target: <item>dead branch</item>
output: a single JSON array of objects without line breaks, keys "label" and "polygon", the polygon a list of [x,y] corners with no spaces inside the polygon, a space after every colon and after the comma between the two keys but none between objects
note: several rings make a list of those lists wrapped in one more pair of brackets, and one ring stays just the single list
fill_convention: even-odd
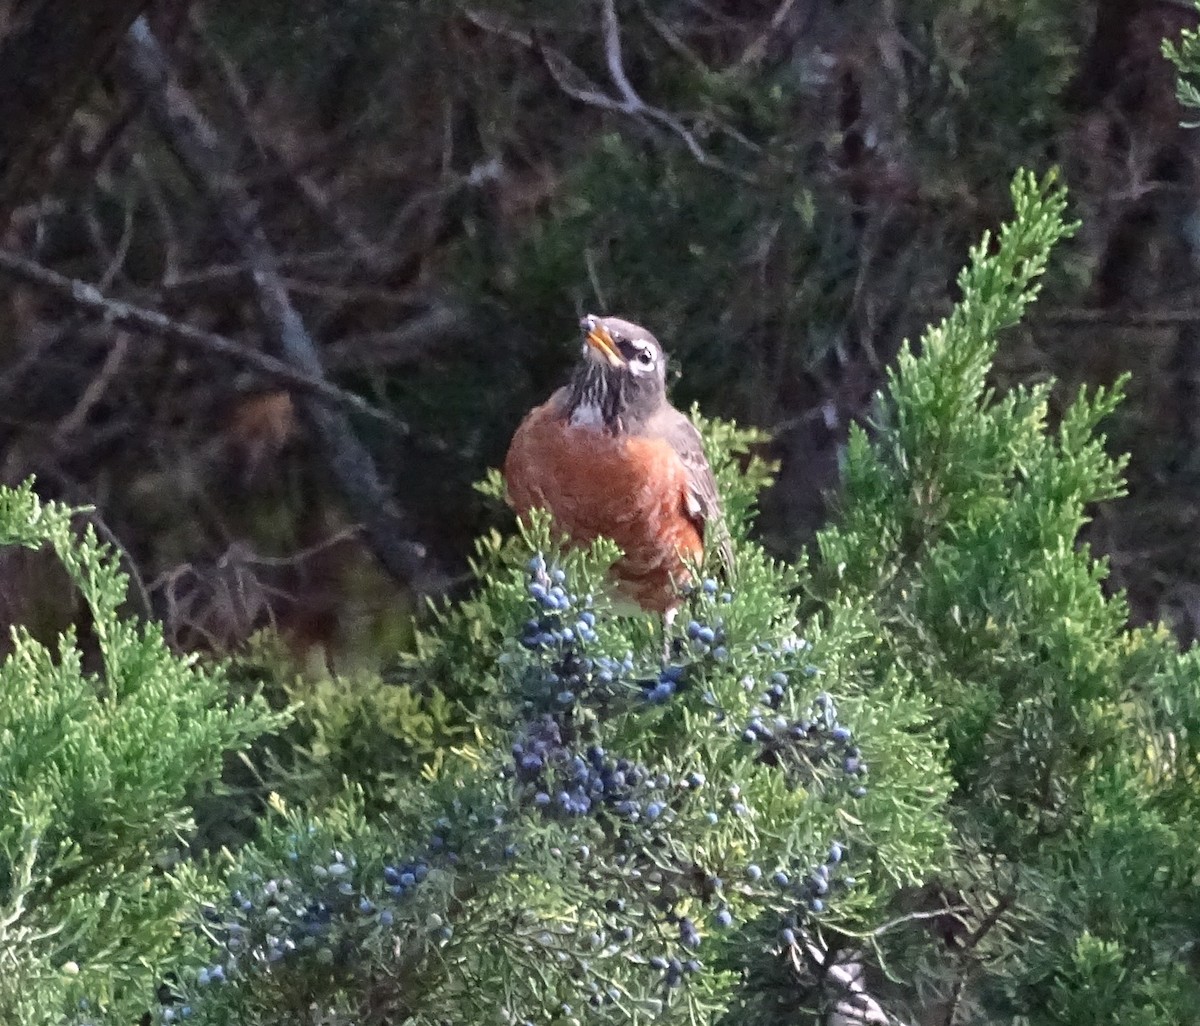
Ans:
[{"label": "dead branch", "polygon": [[732,68],[743,68],[761,60],[773,35],[777,32],[789,15],[797,0],[783,0],[774,13],[767,28],[762,31],[751,43],[747,45],[741,54],[733,63]]},{"label": "dead branch", "polygon": [[110,323],[144,335],[166,338],[194,349],[229,359],[251,370],[269,382],[318,399],[324,403],[368,417],[402,436],[409,435],[408,425],[353,393],[344,390],[324,379],[295,369],[292,365],[252,349],[224,336],[195,328],[158,312],[105,296],[96,286],[78,279],[71,279],[11,251],[0,250],[0,272],[11,276],[67,300],[80,309],[98,316]]},{"label": "dead branch", "polygon": [[1025,320],[1029,326],[1048,325],[1102,325],[1116,327],[1148,327],[1195,324],[1200,321],[1200,308],[1165,308],[1123,309],[1119,307],[1098,307],[1094,308],[1066,308],[1035,311]]},{"label": "dead branch", "polygon": [[60,421],[54,432],[55,438],[61,441],[81,430],[85,425],[91,412],[108,391],[118,373],[129,351],[130,335],[126,332],[118,332],[99,370],[69,414]]},{"label": "dead branch", "polygon": [[[150,117],[196,186],[214,204],[225,231],[251,268],[257,302],[268,337],[285,362],[312,379],[325,380],[322,365],[315,345],[280,276],[276,254],[257,217],[255,205],[243,186],[231,175],[218,145],[218,135],[184,89],[173,77],[169,61],[145,19],[140,18],[131,26],[122,49],[122,71],[132,92],[145,96]],[[408,537],[410,527],[383,485],[372,457],[355,434],[346,415],[306,396],[298,404],[319,442],[328,470],[353,516],[362,522],[367,543],[390,575],[403,585],[426,586],[425,548]]]},{"label": "dead branch", "polygon": [[241,122],[241,129],[258,151],[279,166],[284,174],[294,185],[298,193],[331,230],[350,246],[356,259],[373,270],[387,270],[394,258],[380,249],[376,243],[356,227],[315,179],[296,164],[264,130],[246,85],[235,62],[219,45],[207,29],[200,15],[194,10],[189,13],[192,28],[212,62]]},{"label": "dead branch", "polygon": [[330,368],[353,370],[375,370],[394,367],[415,362],[427,354],[434,343],[461,337],[466,333],[469,324],[453,307],[435,306],[428,311],[418,314],[392,329],[344,336],[327,347],[324,355]]},{"label": "dead branch", "polygon": [[548,46],[539,38],[512,30],[485,14],[464,8],[463,16],[478,28],[527,48],[537,54],[556,85],[568,96],[585,105],[634,119],[649,127],[657,125],[680,139],[691,155],[699,163],[750,184],[755,181],[754,177],[714,156],[701,145],[695,134],[678,116],[646,102],[632,85],[625,70],[615,0],[602,0],[604,50],[609,76],[619,96],[613,96],[592,82],[564,53]]}]

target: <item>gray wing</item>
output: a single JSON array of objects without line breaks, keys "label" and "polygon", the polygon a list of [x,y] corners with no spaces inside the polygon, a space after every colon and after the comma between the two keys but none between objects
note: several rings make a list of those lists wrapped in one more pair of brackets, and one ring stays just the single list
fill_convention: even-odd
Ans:
[{"label": "gray wing", "polygon": [[716,541],[723,566],[731,577],[735,567],[731,539],[724,519],[714,476],[704,451],[703,441],[697,428],[685,415],[670,407],[662,425],[662,434],[678,455],[685,468],[689,485],[686,512],[706,538],[706,545]]}]

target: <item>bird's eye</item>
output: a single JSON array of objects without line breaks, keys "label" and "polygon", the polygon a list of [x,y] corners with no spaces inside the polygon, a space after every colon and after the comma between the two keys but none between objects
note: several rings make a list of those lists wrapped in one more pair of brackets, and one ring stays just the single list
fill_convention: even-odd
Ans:
[{"label": "bird's eye", "polygon": [[620,353],[630,370],[639,374],[653,370],[657,363],[657,354],[654,346],[639,340],[635,341],[624,337],[614,336],[614,340]]}]

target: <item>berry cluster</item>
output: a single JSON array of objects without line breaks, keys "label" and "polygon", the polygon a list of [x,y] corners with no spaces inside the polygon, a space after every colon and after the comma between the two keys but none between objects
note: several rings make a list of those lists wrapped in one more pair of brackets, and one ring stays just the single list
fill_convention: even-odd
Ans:
[{"label": "berry cluster", "polygon": [[[809,912],[816,914],[824,913],[829,895],[836,889],[848,889],[854,886],[856,881],[842,872],[846,851],[845,846],[835,840],[830,846],[823,861],[812,867],[801,877],[795,881],[790,880],[787,875],[781,871],[774,874],[773,883],[800,901]],[[785,924],[784,930],[795,927],[794,915]]]},{"label": "berry cluster", "polygon": [[[853,797],[860,798],[868,794],[864,781],[868,768],[849,728],[839,722],[836,704],[828,692],[821,692],[815,697],[807,716],[793,721],[779,712],[789,682],[786,673],[774,672],[766,689],[759,697],[759,706],[753,708],[741,734],[743,741],[760,747],[759,759],[769,765],[779,765],[804,778],[806,784],[813,783],[821,767],[838,766]],[[751,691],[756,685],[754,679],[746,677],[742,685]]]},{"label": "berry cluster", "polygon": [[[725,662],[729,657],[726,641],[724,618],[718,615],[711,615],[711,621],[699,618],[703,614],[698,614],[698,618],[690,620],[686,626],[685,632],[691,654],[698,657],[710,656],[718,662]],[[693,593],[699,596],[705,606],[712,607],[709,612],[715,614],[715,604],[729,604],[732,600],[732,594],[724,591],[718,595],[718,582],[714,579],[707,577]]]},{"label": "berry cluster", "polygon": [[633,669],[633,654],[628,652],[621,660],[591,653],[590,648],[598,641],[592,595],[580,597],[566,589],[566,573],[560,568],[549,566],[539,553],[528,564],[527,592],[537,613],[523,624],[519,640],[522,647],[541,658],[527,669],[521,686],[528,707],[545,709],[557,714],[571,710],[584,696],[594,700],[615,695]]},{"label": "berry cluster", "polygon": [[703,968],[703,964],[697,959],[689,959],[683,962],[678,957],[655,955],[650,960],[651,967],[661,972],[663,981],[668,988],[678,987],[683,981],[685,975],[697,972]]},{"label": "berry cluster", "polygon": [[540,611],[524,625],[520,642],[528,649],[549,649],[569,646],[578,641],[589,643],[597,641],[591,595],[581,598],[565,590],[566,574],[561,568],[548,568],[544,557],[538,553],[529,563],[528,592]]},{"label": "berry cluster", "polygon": [[[220,986],[232,980],[300,964],[331,968],[348,963],[367,934],[391,931],[404,904],[429,876],[432,867],[426,859],[413,859],[386,865],[380,875],[365,878],[354,855],[335,850],[325,859],[306,863],[295,849],[287,856],[295,871],[294,876],[251,877],[248,887],[233,891],[225,910],[209,904],[201,908],[205,932],[220,949],[223,957],[199,970],[193,981],[198,991]],[[165,1004],[160,1011],[160,1021],[167,1023],[192,1016],[192,1004]],[[445,942],[453,933],[435,914],[424,919],[434,942]]]},{"label": "berry cluster", "polygon": [[[584,688],[603,689],[611,696],[621,687],[636,686],[645,701],[656,704],[668,702],[687,679],[690,665],[698,659],[727,661],[725,625],[718,606],[732,601],[732,595],[719,593],[716,580],[703,580],[692,595],[696,617],[685,625],[685,640],[675,642],[674,661],[646,680],[635,680],[632,654],[619,661],[585,649],[595,639],[594,620],[563,628],[563,615],[579,608],[576,598],[564,589],[565,577],[537,556],[530,564],[529,594],[540,607],[540,616],[526,624],[521,643],[528,649],[552,654],[552,661],[537,668],[551,688],[562,687],[548,711],[528,725],[512,749],[512,773],[524,788],[525,800],[554,818],[594,815],[604,809],[626,823],[669,821],[675,812],[668,800],[671,779],[623,759],[611,759],[599,745],[591,745],[581,756],[570,740],[577,733],[568,710]],[[762,682],[750,675],[741,685],[758,699],[741,734],[745,742],[757,745],[762,762],[783,766],[809,783],[835,765],[852,785],[852,795],[864,796],[866,767],[849,728],[839,722],[835,701],[825,692],[818,694],[803,719],[788,718],[782,712],[790,683],[788,674],[777,669]],[[825,860],[794,879],[782,869],[772,874],[763,892],[751,887],[774,905],[781,895],[807,915],[822,914],[831,891],[854,883],[837,872],[845,853],[841,843],[833,843]],[[649,959],[668,988],[678,987],[701,963],[686,956],[701,945],[701,935],[693,920],[667,915],[678,926],[679,955],[667,951]],[[756,648],[771,659],[785,657],[789,663],[810,646],[801,638],[791,634],[778,642],[761,642]],[[714,929],[730,928],[734,915],[719,897],[720,881],[704,897],[719,895],[709,920]],[[733,815],[747,814],[736,785],[731,790]],[[745,873],[751,886],[762,879],[762,869],[751,863]],[[702,774],[692,774],[685,783],[691,790],[704,785]],[[806,678],[818,674],[818,669],[810,664],[799,671]],[[705,816],[710,826],[719,822],[719,813],[710,810]],[[797,914],[793,913],[783,930],[797,930]],[[641,878],[640,871],[630,870],[629,879]],[[602,992],[593,994],[594,1001],[603,1001]],[[627,857],[617,856],[618,868]]]},{"label": "berry cluster", "polygon": [[[730,657],[724,606],[734,601],[712,579],[701,581],[691,597],[692,618],[676,637],[665,666],[654,657],[639,671],[632,652],[616,659],[604,651],[591,596],[575,595],[563,571],[539,555],[529,562],[525,588],[531,615],[502,659],[517,690],[520,725],[501,770],[500,790],[454,797],[435,827],[425,855],[366,872],[351,855],[321,850],[317,861],[292,851],[287,876],[251,880],[232,896],[229,909],[207,909],[207,930],[222,955],[181,988],[194,1003],[163,1007],[161,1022],[187,1017],[201,991],[292,967],[306,974],[350,966],[361,944],[399,944],[398,932],[415,928],[435,946],[450,940],[450,929],[438,915],[414,915],[411,903],[430,875],[457,862],[455,852],[485,856],[471,869],[506,874],[528,848],[530,859],[568,854],[586,866],[578,882],[603,895],[596,919],[573,940],[539,925],[529,934],[530,956],[574,965],[581,1001],[600,1009],[629,998],[628,985],[606,977],[599,963],[621,952],[617,965],[641,964],[655,975],[643,982],[667,995],[701,970],[702,928],[716,932],[760,922],[764,909],[794,942],[810,918],[824,912],[831,895],[854,882],[844,875],[844,848],[835,842],[822,862],[798,873],[746,865],[744,879],[727,892],[721,879],[693,864],[679,864],[671,824],[719,826],[726,817],[752,817],[751,801],[734,782],[717,790],[698,771],[669,773],[609,753],[601,743],[606,715],[619,709],[638,718],[641,704],[665,705],[694,682],[719,677]],[[817,668],[793,669],[807,643],[795,636],[757,644],[747,655],[758,673],[741,681],[755,700],[741,736],[756,747],[756,758],[811,781],[843,775],[862,794],[866,766],[830,695],[818,694],[804,719],[797,719],[787,674],[813,676]],[[549,844],[534,844],[519,822],[531,812]],[[724,838],[717,828],[710,857],[720,860]],[[579,1018],[563,1003],[554,1007],[550,1017]],[[635,951],[635,937],[643,934],[652,951]],[[712,691],[703,698],[725,720]]]},{"label": "berry cluster", "polygon": [[[532,704],[556,713],[569,711],[584,697],[593,705],[612,700],[620,695],[634,695],[651,704],[663,704],[673,697],[684,683],[688,667],[679,663],[659,667],[648,677],[637,677],[632,651],[619,659],[591,650],[598,640],[592,596],[579,597],[567,589],[564,570],[547,565],[543,556],[537,554],[528,565],[527,591],[538,612],[523,625],[519,643],[527,650],[547,658],[528,669],[522,689]],[[711,630],[697,627],[706,638],[716,640]],[[709,650],[703,641],[696,641],[697,649]]]},{"label": "berry cluster", "polygon": [[533,805],[555,815],[580,816],[605,808],[626,822],[654,821],[670,812],[665,799],[672,780],[667,773],[653,774],[646,767],[623,758],[612,759],[600,745],[590,745],[582,756],[564,744],[562,727],[552,717],[546,716],[529,727],[512,747],[513,771]]},{"label": "berry cluster", "polygon": [[654,679],[640,682],[641,692],[643,699],[652,704],[663,704],[673,697],[686,677],[686,667],[678,665],[669,665],[662,668]]}]

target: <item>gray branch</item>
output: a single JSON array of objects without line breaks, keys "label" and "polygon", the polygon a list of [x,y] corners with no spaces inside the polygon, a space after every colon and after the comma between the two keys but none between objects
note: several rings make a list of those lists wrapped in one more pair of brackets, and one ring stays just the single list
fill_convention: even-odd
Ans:
[{"label": "gray branch", "polygon": [[[197,188],[212,202],[224,230],[249,267],[266,334],[282,361],[311,379],[325,379],[317,348],[291,301],[280,273],[277,257],[260,224],[252,198],[230,170],[216,132],[181,85],[173,77],[169,59],[143,17],[131,26],[121,53],[121,71],[128,88],[144,100],[151,119]],[[345,414],[310,396],[303,396],[297,405],[319,442],[327,467],[351,514],[362,523],[366,540],[383,567],[397,582],[420,587],[427,581],[424,547],[408,538],[411,529],[383,485],[371,455],[356,436]]]},{"label": "gray branch", "polygon": [[402,437],[410,433],[406,424],[357,395],[344,390],[322,378],[313,377],[275,358],[243,345],[223,335],[201,330],[159,312],[109,297],[92,283],[66,277],[18,254],[0,249],[0,272],[62,298],[84,311],[138,334],[166,338],[191,348],[226,358],[245,367],[271,383],[321,400],[327,404],[369,417]]}]

